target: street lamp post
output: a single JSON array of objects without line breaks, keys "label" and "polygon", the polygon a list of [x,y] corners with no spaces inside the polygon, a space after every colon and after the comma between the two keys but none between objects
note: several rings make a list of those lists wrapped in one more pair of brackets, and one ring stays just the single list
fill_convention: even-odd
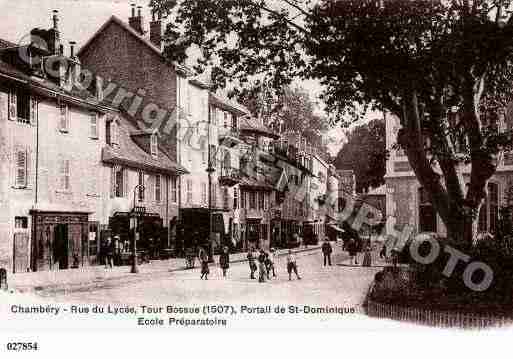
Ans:
[{"label": "street lamp post", "polygon": [[134,193],[133,202],[133,208],[131,216],[131,220],[133,225],[134,233],[132,240],[132,258],[131,273],[139,273],[138,267],[137,258],[137,249],[136,245],[139,238],[139,224],[138,218],[140,214],[136,210],[136,194],[138,189],[144,191],[145,187],[139,184],[134,187],[133,195]]}]

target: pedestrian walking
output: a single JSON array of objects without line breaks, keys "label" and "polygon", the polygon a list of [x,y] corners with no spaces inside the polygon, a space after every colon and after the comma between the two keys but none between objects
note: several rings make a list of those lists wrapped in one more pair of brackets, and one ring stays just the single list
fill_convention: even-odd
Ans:
[{"label": "pedestrian walking", "polygon": [[205,278],[205,280],[208,280],[209,269],[208,262],[208,257],[207,252],[203,249],[205,248],[200,247],[198,255],[198,257],[201,263],[201,279]]},{"label": "pedestrian walking", "polygon": [[296,259],[291,249],[289,249],[287,257],[287,269],[289,277],[289,281],[291,280],[292,272],[293,270],[298,280],[302,279],[301,278],[298,273],[297,264]]},{"label": "pedestrian walking", "polygon": [[331,258],[332,248],[331,244],[327,241],[324,241],[324,242],[321,248],[322,248],[323,257],[324,265],[325,267],[328,263],[329,266],[332,266]]},{"label": "pedestrian walking", "polygon": [[263,249],[261,249],[258,258],[259,280],[259,282],[265,282],[266,270],[265,261],[266,263],[266,255]]},{"label": "pedestrian walking", "polygon": [[250,277],[251,279],[255,279],[254,274],[256,272],[257,268],[255,261],[255,253],[253,252],[253,248],[250,248],[248,251],[247,257],[250,270]]},{"label": "pedestrian walking", "polygon": [[270,273],[272,269],[273,277],[276,277],[275,270],[275,265],[276,253],[274,249],[275,248],[270,248],[270,252],[268,253],[267,254],[266,262],[267,276],[269,280],[270,278]]},{"label": "pedestrian walking", "polygon": [[371,257],[371,247],[372,246],[368,245],[364,248],[364,253],[362,266],[366,267],[370,267],[371,265],[372,260]]},{"label": "pedestrian walking", "polygon": [[223,249],[223,252],[220,254],[219,261],[221,269],[222,269],[223,277],[226,277],[227,271],[229,267],[229,253],[228,248],[226,245]]}]

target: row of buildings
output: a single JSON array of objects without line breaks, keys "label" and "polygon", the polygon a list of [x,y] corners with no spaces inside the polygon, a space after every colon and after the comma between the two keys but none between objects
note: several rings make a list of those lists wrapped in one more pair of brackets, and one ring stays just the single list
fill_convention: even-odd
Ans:
[{"label": "row of buildings", "polygon": [[160,18],[152,18],[147,33],[141,12],[133,9],[127,23],[113,16],[76,52],[74,42],[69,48],[60,42],[59,13],[54,11],[50,29],[31,29],[31,44],[21,45],[0,39],[0,266],[15,272],[65,269],[97,263],[102,240],[109,235],[118,234],[124,243],[133,236],[132,211],[141,211],[139,229],[141,234],[139,248],[148,249],[152,246],[178,254],[199,244],[212,244],[214,249],[227,244],[235,250],[245,250],[250,246],[267,248],[289,246],[297,237],[323,239],[335,229],[340,175],[295,133],[274,133],[260,120],[253,118],[244,107],[212,92],[208,83],[199,79],[186,65],[168,62],[163,53],[163,24]]}]

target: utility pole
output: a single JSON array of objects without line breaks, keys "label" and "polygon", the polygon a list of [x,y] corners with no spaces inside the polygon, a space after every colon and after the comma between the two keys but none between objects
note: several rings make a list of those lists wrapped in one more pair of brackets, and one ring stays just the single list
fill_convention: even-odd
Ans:
[{"label": "utility pole", "polygon": [[214,252],[213,254],[214,249],[212,225],[212,174],[215,170],[213,166],[211,145],[210,140],[211,142],[211,117],[210,108],[209,106],[208,115],[207,140],[208,152],[207,150],[208,162],[207,172],[208,176],[208,209],[209,229],[209,233],[208,240],[210,245],[209,258],[209,262],[213,263]]}]

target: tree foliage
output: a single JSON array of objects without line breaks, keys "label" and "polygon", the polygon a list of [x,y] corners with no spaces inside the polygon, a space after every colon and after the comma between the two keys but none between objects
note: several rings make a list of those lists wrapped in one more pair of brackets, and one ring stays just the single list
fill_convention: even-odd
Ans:
[{"label": "tree foliage", "polygon": [[337,169],[349,170],[353,170],[356,180],[356,192],[366,192],[371,187],[375,188],[385,183],[384,178],[386,170],[386,160],[387,156],[385,130],[385,122],[381,119],[375,119],[364,125],[357,126],[348,133],[348,140],[342,147],[337,155],[334,163]]},{"label": "tree foliage", "polygon": [[[418,180],[429,194],[450,235],[469,241],[476,229],[477,214],[484,197],[487,182],[496,170],[498,153],[511,144],[511,136],[497,133],[495,124],[505,106],[511,99],[511,86],[513,78],[513,20],[509,11],[512,0],[285,0],[277,2],[262,0],[181,1],[151,0],[155,10],[171,12],[174,16],[173,25],[167,28],[171,38],[165,53],[171,60],[184,61],[185,50],[195,43],[203,52],[196,69],[213,66],[213,82],[219,86],[226,86],[228,79],[243,88],[252,77],[279,90],[296,78],[316,78],[325,86],[323,98],[328,107],[328,112],[342,123],[358,120],[362,110],[370,106],[385,110],[399,118],[402,127],[396,140],[404,150]],[[470,167],[468,190],[460,169],[464,163]]]}]

